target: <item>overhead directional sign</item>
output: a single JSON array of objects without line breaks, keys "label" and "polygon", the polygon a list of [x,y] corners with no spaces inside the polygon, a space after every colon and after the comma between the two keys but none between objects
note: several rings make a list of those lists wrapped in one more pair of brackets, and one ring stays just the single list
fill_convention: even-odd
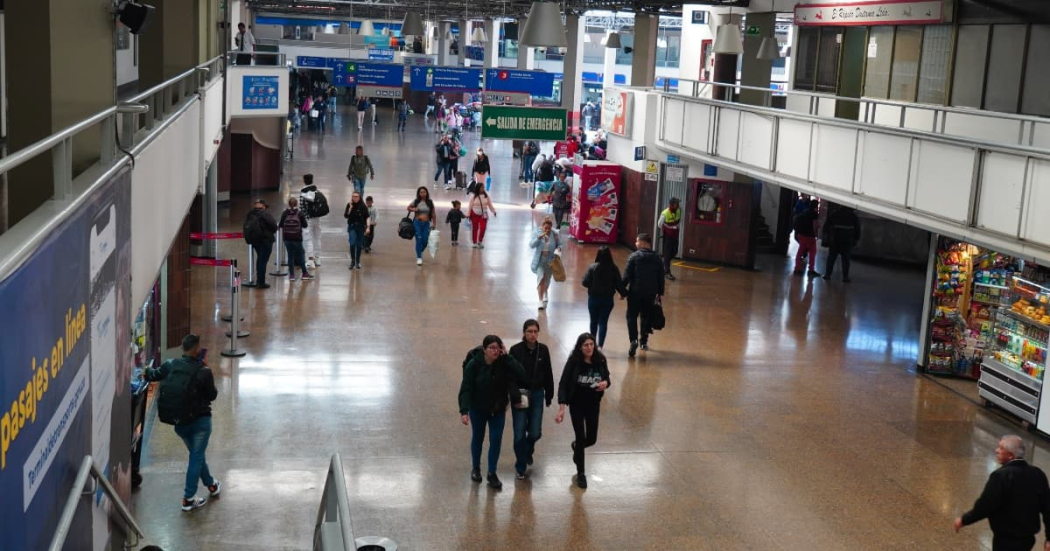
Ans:
[{"label": "overhead directional sign", "polygon": [[371,61],[380,61],[391,62],[394,58],[394,50],[390,49],[372,48],[368,50],[368,59]]},{"label": "overhead directional sign", "polygon": [[484,106],[482,110],[482,138],[548,141],[564,140],[567,134],[566,109],[505,106]]},{"label": "overhead directional sign", "polygon": [[410,68],[410,80],[412,90],[417,91],[477,92],[481,90],[482,69],[476,69],[461,67],[431,66],[418,66]]},{"label": "overhead directional sign", "polygon": [[304,68],[327,68],[327,58],[323,57],[307,56],[296,56],[296,66]]},{"label": "overhead directional sign", "polygon": [[555,74],[542,71],[528,71],[504,69],[487,69],[485,75],[485,91],[513,92],[528,93],[533,96],[542,97],[553,97],[554,89]]},{"label": "overhead directional sign", "polygon": [[482,96],[482,100],[484,104],[497,104],[520,105],[528,105],[531,98],[530,94],[526,93],[508,92],[495,92],[485,91]]},{"label": "overhead directional sign", "polygon": [[336,86],[352,86],[356,84],[356,70],[357,62],[347,59],[332,59],[337,62],[333,64],[333,84]]},{"label": "overhead directional sign", "polygon": [[396,88],[401,89],[403,82],[404,66],[399,64],[367,63],[362,63],[358,62],[356,66],[357,81],[358,85],[364,85]]}]

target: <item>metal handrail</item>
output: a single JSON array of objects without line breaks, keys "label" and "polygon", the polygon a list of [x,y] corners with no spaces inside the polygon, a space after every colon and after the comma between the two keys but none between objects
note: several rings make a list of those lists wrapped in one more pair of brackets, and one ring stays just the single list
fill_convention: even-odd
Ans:
[{"label": "metal handrail", "polygon": [[83,495],[94,495],[94,490],[85,493],[84,489],[89,477],[93,478],[101,487],[126,525],[131,528],[137,539],[134,543],[128,543],[126,538],[124,548],[131,549],[138,546],[139,542],[145,535],[104,474],[94,465],[93,458],[89,455],[84,457],[75,479],[74,484],[67,499],[53,537],[47,551],[61,551],[64,545],[79,503]]},{"label": "metal handrail", "polygon": [[270,65],[258,65],[261,67],[267,67],[282,66],[286,65],[287,59],[286,54],[282,52],[250,51],[230,50],[225,54],[225,58],[230,65],[233,65],[232,61],[235,61],[237,56],[242,55],[250,55],[256,57],[275,57],[277,58],[274,64]]},{"label": "metal handrail", "polygon": [[349,514],[349,503],[345,483],[345,479],[340,456],[337,452],[331,458],[315,526],[313,551],[327,551],[322,544],[322,526],[326,523],[339,523],[343,551],[356,551],[356,546]]}]

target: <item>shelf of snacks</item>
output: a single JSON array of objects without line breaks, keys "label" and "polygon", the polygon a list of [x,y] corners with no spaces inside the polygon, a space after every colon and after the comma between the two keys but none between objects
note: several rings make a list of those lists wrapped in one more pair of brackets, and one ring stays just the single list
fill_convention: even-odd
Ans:
[{"label": "shelf of snacks", "polygon": [[1017,269],[1017,260],[1013,257],[985,249],[977,248],[977,252],[972,256],[972,291],[966,319],[967,333],[965,341],[964,356],[971,359],[971,378],[979,378],[980,368],[985,352],[995,338],[994,328],[997,312],[1004,307],[1010,307],[1013,274]]},{"label": "shelf of snacks", "polygon": [[[970,300],[974,262],[981,251],[975,246],[942,237],[939,241],[936,256],[936,272],[934,277],[932,294],[933,318],[930,322],[930,339],[925,366],[927,373],[975,378],[978,372],[983,347],[979,338],[974,337],[968,317],[972,304]],[[989,270],[984,281],[998,283],[998,272],[993,272],[994,265],[989,263]],[[989,307],[985,306],[984,316],[992,315]],[[974,325],[981,326],[980,322],[975,320]],[[979,309],[976,315],[982,315]]]}]

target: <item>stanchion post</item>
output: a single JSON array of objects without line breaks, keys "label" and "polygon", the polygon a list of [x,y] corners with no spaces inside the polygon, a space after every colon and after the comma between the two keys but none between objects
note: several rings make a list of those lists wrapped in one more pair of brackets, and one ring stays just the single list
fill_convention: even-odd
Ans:
[{"label": "stanchion post", "polygon": [[257,274],[255,272],[255,254],[252,246],[248,244],[248,256],[247,254],[248,262],[248,274],[247,283],[243,283],[241,287],[253,287],[258,285]]},{"label": "stanchion post", "polygon": [[274,270],[269,274],[273,276],[283,276],[288,275],[288,272],[283,269],[281,260],[282,242],[282,232],[278,229],[276,244],[276,250]]},{"label": "stanchion post", "polygon": [[[236,267],[236,259],[233,259],[230,265],[230,276],[229,283],[232,289],[236,277],[235,273]],[[233,317],[232,309],[233,311],[234,307],[231,302],[231,314],[228,314],[221,317],[222,321],[226,322],[230,322]],[[238,320],[243,322],[243,316],[238,316]]]},{"label": "stanchion post", "polygon": [[225,357],[242,357],[246,355],[246,352],[238,349],[237,339],[242,336],[248,336],[248,332],[243,332],[239,330],[240,311],[240,301],[239,294],[240,288],[240,271],[236,269],[236,260],[234,260],[231,265],[233,277],[233,284],[231,285],[232,305],[231,331],[226,333],[230,340],[230,345],[229,349],[222,350],[221,355]]}]

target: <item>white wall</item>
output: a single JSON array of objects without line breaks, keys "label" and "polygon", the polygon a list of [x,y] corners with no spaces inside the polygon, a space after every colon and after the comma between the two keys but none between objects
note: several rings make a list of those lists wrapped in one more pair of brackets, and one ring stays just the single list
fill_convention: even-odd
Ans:
[{"label": "white wall", "polygon": [[225,122],[222,118],[223,92],[223,78],[221,77],[213,80],[205,91],[203,98],[203,131],[204,165],[210,165],[218,149],[223,136],[223,127]]},{"label": "white wall", "polygon": [[132,242],[132,304],[143,304],[150,290],[198,190],[200,163],[200,102],[196,101],[184,113],[137,156],[132,176]]},{"label": "white wall", "polygon": [[713,14],[708,14],[708,24],[691,24],[693,11],[707,11],[710,7],[697,5],[684,5],[682,17],[681,48],[679,65],[677,77],[683,79],[700,80],[700,69],[703,62],[702,57],[702,40],[713,40],[715,33],[715,18]]}]

